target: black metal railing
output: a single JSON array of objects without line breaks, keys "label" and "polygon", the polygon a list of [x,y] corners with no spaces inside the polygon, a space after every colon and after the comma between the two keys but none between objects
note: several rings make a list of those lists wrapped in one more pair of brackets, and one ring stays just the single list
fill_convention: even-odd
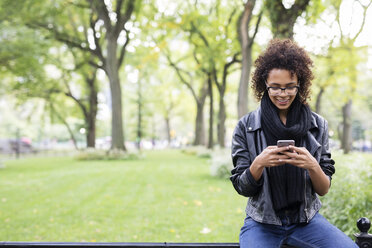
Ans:
[{"label": "black metal railing", "polygon": [[[239,248],[239,243],[169,243],[165,242],[159,243],[139,243],[141,242],[135,243],[131,242],[127,243],[115,242],[112,243],[108,242],[103,243],[99,242],[14,242],[0,241],[0,247],[27,248],[39,247],[48,248],[54,247],[63,248],[77,248],[90,247],[111,248],[115,247],[132,248],[138,247],[145,248],[163,247],[182,248],[190,247],[195,248],[217,247],[220,248]],[[361,248],[372,248],[372,235],[368,233],[371,224],[368,218],[362,217],[357,222],[357,226],[361,233],[355,234],[355,241],[357,245]],[[288,246],[282,246],[282,248],[286,247],[289,248]]]}]

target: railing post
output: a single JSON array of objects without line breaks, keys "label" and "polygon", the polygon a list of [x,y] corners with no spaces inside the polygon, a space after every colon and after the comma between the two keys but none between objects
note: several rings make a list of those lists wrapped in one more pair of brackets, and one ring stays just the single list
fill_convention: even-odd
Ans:
[{"label": "railing post", "polygon": [[368,233],[368,231],[370,228],[371,224],[369,219],[365,217],[363,217],[357,220],[357,226],[360,232],[359,234],[354,234],[354,235],[356,238],[356,244],[361,248],[372,248],[372,235]]}]

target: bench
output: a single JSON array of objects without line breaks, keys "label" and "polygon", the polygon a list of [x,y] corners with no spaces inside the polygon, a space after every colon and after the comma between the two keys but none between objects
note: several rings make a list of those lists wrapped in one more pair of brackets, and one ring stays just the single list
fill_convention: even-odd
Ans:
[{"label": "bench", "polygon": [[[145,248],[161,247],[184,248],[188,247],[193,248],[204,248],[208,247],[231,248],[239,248],[239,243],[169,243],[165,242],[159,243],[136,243],[132,242],[126,243],[114,242],[112,243],[108,242],[104,243],[98,242],[8,242],[0,241],[0,248],[6,247],[21,248],[29,248],[38,247],[49,248],[53,247],[66,248],[77,248],[90,247],[111,248],[115,247],[132,248],[138,247]],[[370,226],[370,222],[368,218],[362,217],[357,222],[357,226],[361,233],[355,234],[356,243],[359,247],[364,248],[372,248],[372,235],[368,233]],[[280,248],[291,248],[285,245]]]}]

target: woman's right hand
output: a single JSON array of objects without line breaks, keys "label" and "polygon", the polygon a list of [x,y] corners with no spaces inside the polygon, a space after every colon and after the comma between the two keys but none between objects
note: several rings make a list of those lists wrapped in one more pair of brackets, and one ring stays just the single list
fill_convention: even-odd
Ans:
[{"label": "woman's right hand", "polygon": [[290,150],[288,146],[282,147],[272,146],[268,146],[255,158],[254,162],[258,163],[259,166],[264,168],[265,167],[272,167],[282,165],[286,162],[284,162],[280,160],[291,158],[288,156],[280,153]]},{"label": "woman's right hand", "polygon": [[263,171],[265,167],[272,167],[279,166],[284,164],[286,163],[281,160],[290,158],[287,155],[281,154],[281,152],[288,151],[290,147],[282,147],[272,146],[268,146],[256,157],[249,168],[252,175],[255,180],[257,181],[261,178]]}]

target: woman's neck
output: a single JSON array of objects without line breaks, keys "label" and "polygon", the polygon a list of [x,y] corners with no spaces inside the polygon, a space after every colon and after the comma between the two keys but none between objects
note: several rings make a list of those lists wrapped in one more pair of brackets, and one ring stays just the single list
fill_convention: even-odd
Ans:
[{"label": "woman's neck", "polygon": [[281,110],[280,109],[279,114],[280,119],[285,126],[286,124],[288,110]]}]

